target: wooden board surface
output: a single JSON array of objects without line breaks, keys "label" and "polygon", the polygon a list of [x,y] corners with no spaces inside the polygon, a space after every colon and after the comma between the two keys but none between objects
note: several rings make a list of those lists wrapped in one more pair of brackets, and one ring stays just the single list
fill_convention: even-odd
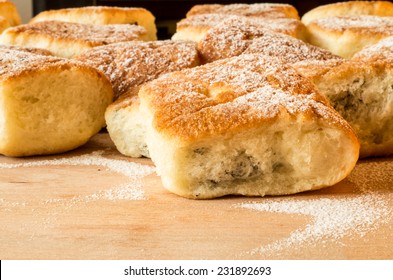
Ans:
[{"label": "wooden board surface", "polygon": [[152,162],[147,159],[133,159],[125,157],[118,153],[106,133],[100,133],[82,148],[62,155],[19,159],[0,157],[0,259],[393,259],[393,158],[372,159],[360,161],[350,176],[339,184],[322,190],[284,197],[268,197],[262,198],[232,197],[201,201],[191,200],[176,196],[163,189],[159,178],[155,175]]}]

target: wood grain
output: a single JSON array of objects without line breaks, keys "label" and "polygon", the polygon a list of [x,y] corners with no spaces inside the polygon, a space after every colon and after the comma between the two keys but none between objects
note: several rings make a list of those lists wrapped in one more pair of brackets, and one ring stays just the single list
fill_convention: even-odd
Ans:
[{"label": "wood grain", "polygon": [[[154,173],[133,182],[141,184],[142,199],[136,200],[123,199],[115,194],[118,187],[133,180],[104,166],[92,165],[57,165],[5,168],[6,165],[87,155],[95,151],[101,151],[102,157],[153,166],[149,159],[129,159],[118,153],[106,133],[100,133],[82,148],[62,155],[33,158],[14,158],[0,157],[0,201],[0,259],[7,259],[393,259],[393,162],[392,158],[370,159],[359,162],[350,177],[334,186],[318,191],[299,194],[288,197],[268,197],[262,198],[230,197],[201,201],[189,200],[170,193],[162,188],[160,180]],[[304,236],[304,240],[286,243],[296,233],[306,232],[317,220],[313,215],[307,215],[254,210],[241,207],[248,203],[298,202],[333,201],[350,201],[366,195],[377,202],[376,208],[384,208],[380,217],[366,226],[355,225],[344,230],[339,238],[327,232],[321,236]],[[331,212],[332,221],[340,215],[339,210]],[[265,251],[260,249],[273,248]]]}]

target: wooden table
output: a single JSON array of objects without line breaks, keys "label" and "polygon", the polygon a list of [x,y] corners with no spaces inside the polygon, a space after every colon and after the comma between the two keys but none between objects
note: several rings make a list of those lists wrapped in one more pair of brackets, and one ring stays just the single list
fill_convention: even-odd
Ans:
[{"label": "wooden table", "polygon": [[[393,160],[389,158],[372,159],[360,161],[350,176],[339,184],[322,190],[284,197],[249,198],[245,197],[227,197],[219,199],[199,201],[182,198],[166,191],[155,173],[153,163],[147,159],[130,159],[119,154],[106,133],[100,133],[82,148],[62,155],[19,159],[0,156],[0,259],[393,259]],[[145,167],[133,175],[132,170]],[[152,174],[141,176],[141,171]]]}]

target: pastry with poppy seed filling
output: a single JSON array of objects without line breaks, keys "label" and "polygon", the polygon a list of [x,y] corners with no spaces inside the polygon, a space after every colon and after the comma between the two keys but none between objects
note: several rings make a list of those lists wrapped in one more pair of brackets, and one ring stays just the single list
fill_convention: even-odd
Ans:
[{"label": "pastry with poppy seed filling", "polygon": [[335,184],[347,176],[353,168],[358,158],[359,144],[356,135],[346,121],[334,110],[311,82],[297,73],[293,68],[279,60],[272,57],[260,55],[242,55],[237,57],[221,60],[198,67],[171,73],[146,84],[139,91],[141,111],[147,122],[147,133],[146,140],[150,155],[162,180],[163,186],[172,192],[188,198],[201,199],[213,198],[232,194],[251,196],[282,195],[318,189]]}]

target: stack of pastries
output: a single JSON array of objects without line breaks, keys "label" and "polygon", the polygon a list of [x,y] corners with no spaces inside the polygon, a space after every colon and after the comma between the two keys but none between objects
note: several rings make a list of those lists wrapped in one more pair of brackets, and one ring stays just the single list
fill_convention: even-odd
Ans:
[{"label": "stack of pastries", "polygon": [[291,194],[331,186],[344,179],[353,169],[359,157],[393,155],[393,67],[393,19],[393,4],[386,1],[351,1],[320,6],[300,17],[295,7],[287,4],[207,4],[193,6],[177,25],[177,29],[171,40],[157,40],[154,16],[144,8],[86,7],[46,11],[37,15],[28,23],[22,24],[13,3],[3,0],[0,4],[0,25],[3,16],[6,24],[0,38],[1,109],[0,114],[0,153],[9,156],[23,156],[60,153],[81,146],[105,126],[118,150],[126,156],[152,158],[164,187],[174,193],[187,198],[204,199],[230,195],[258,196]]}]

